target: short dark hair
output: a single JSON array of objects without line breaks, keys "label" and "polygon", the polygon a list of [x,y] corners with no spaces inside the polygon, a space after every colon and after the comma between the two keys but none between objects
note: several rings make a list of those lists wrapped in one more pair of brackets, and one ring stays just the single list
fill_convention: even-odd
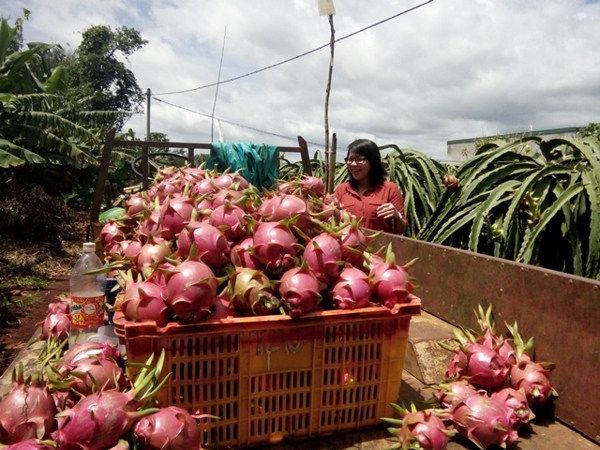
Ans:
[{"label": "short dark hair", "polygon": [[[352,152],[367,158],[370,164],[369,181],[370,186],[375,186],[382,185],[386,178],[387,172],[382,162],[379,148],[375,142],[367,139],[358,139],[349,144],[347,152],[347,156]],[[354,189],[358,189],[358,183],[349,172],[349,183]]]}]

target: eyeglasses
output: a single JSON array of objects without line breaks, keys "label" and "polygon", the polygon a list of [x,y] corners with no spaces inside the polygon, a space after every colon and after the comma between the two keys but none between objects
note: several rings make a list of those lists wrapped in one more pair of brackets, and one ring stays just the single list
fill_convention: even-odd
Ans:
[{"label": "eyeglasses", "polygon": [[359,164],[364,164],[367,160],[367,158],[363,157],[353,157],[349,158],[344,158],[344,160],[347,164],[351,164],[355,163],[361,165]]}]

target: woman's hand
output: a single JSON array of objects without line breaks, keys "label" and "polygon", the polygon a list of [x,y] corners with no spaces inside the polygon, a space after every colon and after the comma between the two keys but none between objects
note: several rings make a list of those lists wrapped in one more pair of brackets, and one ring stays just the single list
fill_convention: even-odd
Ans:
[{"label": "woman's hand", "polygon": [[400,212],[396,210],[396,209],[392,203],[387,203],[380,205],[377,209],[377,216],[381,218],[388,219],[402,219]]}]

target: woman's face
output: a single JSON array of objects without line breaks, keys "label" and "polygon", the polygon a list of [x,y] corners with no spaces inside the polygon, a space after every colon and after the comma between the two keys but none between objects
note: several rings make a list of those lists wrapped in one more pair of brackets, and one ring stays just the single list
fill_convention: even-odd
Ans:
[{"label": "woman's face", "polygon": [[369,180],[370,164],[369,160],[365,157],[356,153],[351,151],[347,157],[347,168],[352,177],[358,182],[361,183]]}]

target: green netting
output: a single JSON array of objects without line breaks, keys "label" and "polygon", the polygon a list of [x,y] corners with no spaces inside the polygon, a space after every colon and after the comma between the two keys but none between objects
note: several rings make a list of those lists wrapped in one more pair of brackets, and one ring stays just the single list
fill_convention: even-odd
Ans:
[{"label": "green netting", "polygon": [[205,165],[206,169],[213,169],[215,166],[219,172],[223,172],[228,169],[231,173],[239,170],[241,175],[252,184],[258,188],[269,188],[273,186],[278,179],[279,165],[277,147],[265,144],[245,143],[235,143],[213,142],[209,158]]}]

